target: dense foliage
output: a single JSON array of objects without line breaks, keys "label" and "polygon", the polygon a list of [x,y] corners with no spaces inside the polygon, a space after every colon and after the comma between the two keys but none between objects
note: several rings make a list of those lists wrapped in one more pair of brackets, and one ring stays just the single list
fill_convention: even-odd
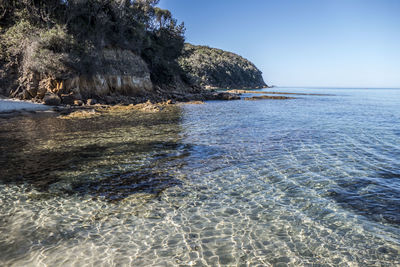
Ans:
[{"label": "dense foliage", "polygon": [[196,46],[189,44],[185,44],[182,57],[181,55],[179,62],[182,68],[191,82],[214,88],[254,88],[265,87],[266,85],[263,80],[261,71],[257,69],[253,63],[236,54],[218,49],[212,48],[205,46]]},{"label": "dense foliage", "polygon": [[143,57],[150,68],[152,81],[157,84],[164,84],[172,81],[179,67],[175,60],[180,56],[184,43],[184,24],[178,24],[169,11],[156,7],[159,0],[0,0],[0,83],[3,88],[14,88],[29,82],[29,76],[36,73],[59,79],[64,79],[74,75],[101,73],[102,69],[99,58],[99,52],[106,48],[128,49]]}]

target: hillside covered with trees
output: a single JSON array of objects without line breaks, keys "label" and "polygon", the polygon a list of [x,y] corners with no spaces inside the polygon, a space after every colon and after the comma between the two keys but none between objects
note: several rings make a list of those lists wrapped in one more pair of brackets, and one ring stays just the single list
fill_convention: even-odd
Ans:
[{"label": "hillside covered with trees", "polygon": [[267,86],[262,77],[262,72],[252,63],[246,59],[236,54],[207,46],[197,46],[186,43],[182,55],[179,59],[179,63],[191,82],[198,83],[204,87],[215,88],[233,88],[237,89],[254,88],[261,88]]},{"label": "hillside covered with trees", "polygon": [[[152,82],[156,84],[172,84],[180,69],[175,60],[180,56],[184,41],[184,24],[178,24],[169,11],[156,7],[158,0],[11,0],[0,0],[0,81],[2,85],[3,93],[7,94],[10,89],[14,92],[18,88],[26,88],[47,78],[60,81],[79,75],[90,75],[103,74],[109,70],[105,64],[103,52],[108,49],[129,51],[139,56],[145,61],[150,73]],[[132,62],[124,62],[129,65],[122,71],[128,71]],[[40,79],[32,79],[38,75]],[[110,64],[119,62],[105,62]]]},{"label": "hillside covered with trees", "polygon": [[185,27],[172,17],[171,12],[157,7],[159,0],[0,0],[0,94],[15,97],[40,101],[46,98],[57,100],[49,102],[71,104],[75,98],[85,100],[91,98],[105,99],[106,96],[125,95],[134,96],[146,94],[154,95],[169,91],[199,92],[199,85],[221,87],[252,87],[265,85],[258,70],[249,62],[236,55],[218,50],[187,45],[184,49],[184,37]]}]

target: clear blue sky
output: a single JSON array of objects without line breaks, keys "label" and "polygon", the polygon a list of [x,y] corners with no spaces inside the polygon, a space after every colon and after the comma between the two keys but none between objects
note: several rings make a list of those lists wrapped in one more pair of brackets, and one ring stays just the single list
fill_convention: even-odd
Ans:
[{"label": "clear blue sky", "polygon": [[267,83],[282,86],[377,87],[400,87],[400,0],[237,0],[161,0],[159,7],[170,9],[177,21],[186,23],[186,40],[191,43],[205,45],[235,52],[250,60],[260,68]]}]

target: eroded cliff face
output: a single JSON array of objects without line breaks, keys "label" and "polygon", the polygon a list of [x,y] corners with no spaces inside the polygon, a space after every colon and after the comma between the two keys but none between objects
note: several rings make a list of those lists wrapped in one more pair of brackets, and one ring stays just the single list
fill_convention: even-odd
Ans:
[{"label": "eroded cliff face", "polygon": [[78,76],[65,80],[64,85],[66,91],[76,90],[84,97],[100,97],[112,94],[117,94],[131,96],[142,95],[153,91],[153,85],[150,78],[150,73],[146,64],[141,57],[138,56],[128,50],[112,49],[107,49],[102,52],[102,65],[98,74],[88,76],[86,75]]},{"label": "eroded cliff face", "polygon": [[105,49],[99,53],[100,58],[96,58],[96,73],[83,75],[71,75],[71,77],[62,78],[50,77],[42,73],[30,73],[24,76],[23,86],[19,87],[10,94],[11,97],[16,97],[25,100],[31,100],[44,103],[50,105],[77,105],[101,103],[104,104],[123,104],[140,103],[149,100],[156,102],[171,100],[179,101],[202,100],[216,100],[214,99],[230,100],[239,99],[239,96],[227,93],[221,93],[204,90],[199,86],[195,84],[190,85],[184,82],[178,74],[174,77],[174,82],[161,88],[152,83],[149,69],[145,61],[139,56],[128,50],[114,49]]},{"label": "eroded cliff face", "polygon": [[67,104],[72,104],[75,100],[100,99],[104,99],[108,96],[142,96],[154,93],[154,87],[151,81],[148,67],[141,57],[128,50],[114,49],[106,49],[101,52],[100,66],[96,74],[88,75],[77,75],[63,79],[48,77],[39,73],[32,73],[27,77],[26,88],[19,88],[10,95],[24,99],[31,99],[39,101],[47,101],[51,99],[52,104],[62,103]]},{"label": "eroded cliff face", "polygon": [[116,94],[128,96],[137,96],[152,92],[153,88],[153,85],[150,79],[150,75],[139,76],[133,75],[119,75],[98,74],[91,76],[79,76],[59,82],[54,92],[59,93],[79,93],[83,98],[98,97],[103,97],[112,94]]}]

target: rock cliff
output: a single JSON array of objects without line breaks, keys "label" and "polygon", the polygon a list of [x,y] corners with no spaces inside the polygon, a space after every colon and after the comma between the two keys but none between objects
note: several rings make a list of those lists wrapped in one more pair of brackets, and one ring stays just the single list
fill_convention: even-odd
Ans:
[{"label": "rock cliff", "polygon": [[190,85],[182,81],[179,75],[176,76],[173,84],[166,86],[162,89],[158,86],[154,85],[150,77],[150,72],[146,63],[141,57],[128,50],[115,49],[105,49],[99,53],[101,58],[96,59],[101,63],[97,73],[90,75],[81,75],[63,79],[52,78],[39,73],[31,74],[27,77],[26,87],[19,87],[11,93],[11,96],[26,100],[32,100],[50,105],[68,104],[73,105],[81,105],[85,103],[104,103],[108,104],[123,103],[139,103],[148,100],[160,101],[171,99],[180,101],[218,99],[237,99],[237,96],[227,93],[222,93],[208,92],[195,85]]},{"label": "rock cliff", "polygon": [[199,84],[206,88],[249,89],[267,87],[262,77],[262,72],[252,63],[246,59],[236,54],[218,49],[205,46],[197,46],[186,43],[182,55],[179,59],[179,63],[186,74],[188,79],[192,83]]},{"label": "rock cliff", "polygon": [[39,1],[36,5],[29,1],[5,1],[0,14],[0,95],[41,102],[51,105],[65,104],[74,105],[93,103],[107,104],[144,102],[148,100],[161,101],[168,99],[180,101],[214,99],[235,99],[238,97],[204,90],[204,87],[230,87],[241,88],[265,86],[259,70],[251,63],[237,55],[219,50],[204,47],[184,46],[184,25],[173,18],[171,12],[157,7],[158,1],[117,1],[101,0],[91,1],[87,0],[73,1],[53,0],[55,1]]},{"label": "rock cliff", "polygon": [[114,95],[127,96],[141,96],[154,93],[149,71],[147,65],[142,58],[128,50],[116,49],[104,49],[100,54],[99,62],[102,67],[94,75],[83,75],[75,76],[65,79],[57,79],[44,76],[38,73],[30,75],[27,79],[30,79],[26,88],[20,88],[12,92],[12,96],[24,99],[33,99],[39,101],[49,99],[55,99],[59,98],[61,103],[72,104],[74,100],[86,100],[91,98],[104,99],[108,96]]}]

